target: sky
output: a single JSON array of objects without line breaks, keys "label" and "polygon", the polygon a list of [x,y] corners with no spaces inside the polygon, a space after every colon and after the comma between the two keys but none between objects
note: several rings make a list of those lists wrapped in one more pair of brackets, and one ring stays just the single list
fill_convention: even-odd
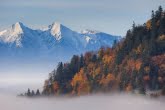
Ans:
[{"label": "sky", "polygon": [[2,30],[6,28],[19,21],[30,27],[35,28],[44,27],[49,25],[53,23],[54,22],[59,22],[75,31],[80,31],[84,29],[91,29],[100,31],[108,33],[114,35],[119,35],[124,36],[127,30],[131,28],[134,20],[136,24],[143,24],[146,20],[150,18],[152,10],[156,10],[160,4],[165,10],[165,0],[0,0],[0,30]]}]

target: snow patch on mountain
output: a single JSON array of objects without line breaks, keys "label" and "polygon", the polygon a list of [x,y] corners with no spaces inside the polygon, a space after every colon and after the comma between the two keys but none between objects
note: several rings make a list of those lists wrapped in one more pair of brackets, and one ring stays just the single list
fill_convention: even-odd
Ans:
[{"label": "snow patch on mountain", "polygon": [[91,39],[89,36],[85,36],[85,38],[87,42],[88,44]]},{"label": "snow patch on mountain", "polygon": [[19,22],[18,22],[13,25],[12,26],[13,33],[12,34],[13,36],[18,34],[22,34],[23,33],[23,29],[21,28],[23,28],[23,24]]},{"label": "snow patch on mountain", "polygon": [[55,40],[60,40],[62,38],[61,33],[61,24],[56,22],[54,23],[49,27],[51,27],[51,31],[50,29],[52,35],[57,39]]}]

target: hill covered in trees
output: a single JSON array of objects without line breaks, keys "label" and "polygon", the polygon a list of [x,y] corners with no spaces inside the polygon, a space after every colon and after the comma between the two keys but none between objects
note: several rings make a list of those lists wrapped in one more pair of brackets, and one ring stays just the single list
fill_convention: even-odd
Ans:
[{"label": "hill covered in trees", "polygon": [[133,23],[132,29],[128,30],[125,38],[118,43],[114,43],[114,46],[111,48],[102,48],[96,52],[87,52],[83,55],[79,56],[75,55],[72,57],[71,61],[66,63],[60,62],[55,70],[49,74],[49,78],[45,81],[43,90],[43,94],[48,95],[52,94],[55,95],[69,94],[70,95],[81,95],[100,92],[119,91],[132,91],[136,90],[140,93],[145,94],[147,90],[155,91],[156,90],[161,90],[163,95],[165,92],[165,12],[162,8],[161,5],[157,11],[152,11],[151,19],[142,25],[137,25]]}]

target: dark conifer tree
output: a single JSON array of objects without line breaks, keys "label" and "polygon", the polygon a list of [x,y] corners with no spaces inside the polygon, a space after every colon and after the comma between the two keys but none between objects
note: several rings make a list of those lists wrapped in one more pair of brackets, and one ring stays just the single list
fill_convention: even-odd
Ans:
[{"label": "dark conifer tree", "polygon": [[36,95],[37,96],[41,95],[40,94],[39,88],[38,90],[37,88]]},{"label": "dark conifer tree", "polygon": [[63,63],[61,62],[60,61],[57,67],[56,74],[56,80],[60,82],[61,78],[62,79],[61,75],[63,72]]},{"label": "dark conifer tree", "polygon": [[156,37],[156,20],[154,11],[152,11],[151,22],[151,39],[155,39]]},{"label": "dark conifer tree", "polygon": [[28,87],[27,96],[31,96],[31,93],[29,88]]},{"label": "dark conifer tree", "polygon": [[78,71],[80,71],[80,70],[84,65],[84,58],[82,54],[81,55],[79,61],[79,65],[78,69],[79,67]]}]

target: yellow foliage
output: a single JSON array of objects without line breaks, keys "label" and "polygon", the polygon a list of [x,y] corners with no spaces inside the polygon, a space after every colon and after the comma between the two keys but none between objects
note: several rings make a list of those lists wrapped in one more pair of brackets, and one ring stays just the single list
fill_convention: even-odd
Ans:
[{"label": "yellow foliage", "polygon": [[89,72],[90,72],[95,69],[95,64],[93,63],[89,63],[87,69]]},{"label": "yellow foliage", "polygon": [[82,68],[80,71],[80,72],[75,75],[72,80],[71,84],[72,86],[76,86],[77,83],[84,81],[84,79],[85,79],[83,74],[84,72]]},{"label": "yellow foliage", "polygon": [[90,92],[90,88],[89,83],[85,74],[84,75],[84,70],[82,69],[81,68],[80,72],[75,75],[71,82],[71,86],[74,88],[72,92],[72,94],[75,93],[76,90],[78,95],[87,94]]},{"label": "yellow foliage", "polygon": [[146,24],[146,26],[148,30],[151,29],[151,20],[148,20]]},{"label": "yellow foliage", "polygon": [[161,40],[159,41],[164,40],[165,40],[165,35],[164,34],[160,36],[159,36],[158,40]]},{"label": "yellow foliage", "polygon": [[92,75],[93,78],[95,78],[95,76],[101,73],[101,68],[99,67],[95,69],[89,74]]},{"label": "yellow foliage", "polygon": [[101,73],[101,68],[99,67],[95,69],[96,76],[97,75]]},{"label": "yellow foliage", "polygon": [[108,74],[106,78],[108,81],[114,81],[115,79],[114,75],[112,74]]},{"label": "yellow foliage", "polygon": [[113,59],[112,56],[106,55],[103,57],[103,63],[105,64],[109,64],[112,60]]},{"label": "yellow foliage", "polygon": [[87,81],[85,82],[80,83],[78,88],[77,89],[78,95],[89,94],[90,92],[90,87],[88,82]]},{"label": "yellow foliage", "polygon": [[115,81],[115,76],[113,74],[109,74],[105,77],[103,76],[99,83],[105,87],[107,87],[111,82]]},{"label": "yellow foliage", "polygon": [[132,85],[129,83],[125,90],[127,91],[125,92],[129,92],[132,91]]},{"label": "yellow foliage", "polygon": [[138,59],[138,60],[129,59],[127,62],[127,65],[125,67],[126,70],[128,71],[132,70],[131,71],[135,69],[138,70],[139,70],[142,64],[142,61]]},{"label": "yellow foliage", "polygon": [[148,66],[144,68],[145,72],[148,73],[150,72],[150,67]]},{"label": "yellow foliage", "polygon": [[54,92],[57,92],[59,88],[58,82],[55,81],[53,84],[53,88]]},{"label": "yellow foliage", "polygon": [[140,70],[142,63],[140,60],[136,60],[136,65],[135,63],[136,70]]}]

